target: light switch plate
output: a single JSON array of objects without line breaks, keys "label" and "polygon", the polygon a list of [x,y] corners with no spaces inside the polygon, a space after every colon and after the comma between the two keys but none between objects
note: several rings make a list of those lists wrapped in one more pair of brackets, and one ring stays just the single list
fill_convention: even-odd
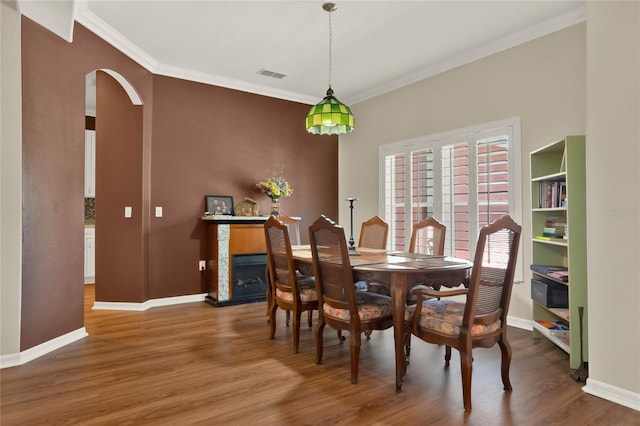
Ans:
[{"label": "light switch plate", "polygon": [[163,217],[163,207],[157,207],[159,206],[155,207],[155,217]]},{"label": "light switch plate", "polygon": [[125,206],[125,218],[131,218],[132,216],[132,207],[128,206]]}]

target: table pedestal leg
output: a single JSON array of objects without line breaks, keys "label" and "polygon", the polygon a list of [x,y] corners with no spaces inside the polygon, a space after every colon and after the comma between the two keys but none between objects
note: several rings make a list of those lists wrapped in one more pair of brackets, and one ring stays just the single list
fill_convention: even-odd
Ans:
[{"label": "table pedestal leg", "polygon": [[404,319],[406,302],[407,288],[407,277],[405,273],[391,274],[390,284],[390,288],[393,304],[392,308],[394,328],[395,357],[396,365],[396,391],[399,392],[402,390],[403,379],[406,372],[407,365],[407,361],[404,348],[406,334],[408,331],[405,327],[405,323]]}]

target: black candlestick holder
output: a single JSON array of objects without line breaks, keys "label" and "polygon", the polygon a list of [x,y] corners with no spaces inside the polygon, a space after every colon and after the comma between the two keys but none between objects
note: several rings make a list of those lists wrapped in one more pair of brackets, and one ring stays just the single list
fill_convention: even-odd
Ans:
[{"label": "black candlestick holder", "polygon": [[354,202],[360,200],[357,198],[347,198],[346,201],[349,201],[350,215],[350,234],[348,251],[349,255],[359,255],[356,249],[355,244],[353,233],[353,218]]}]

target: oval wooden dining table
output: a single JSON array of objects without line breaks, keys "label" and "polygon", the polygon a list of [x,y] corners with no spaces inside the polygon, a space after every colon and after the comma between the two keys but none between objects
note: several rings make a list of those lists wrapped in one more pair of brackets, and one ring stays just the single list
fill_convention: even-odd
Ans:
[{"label": "oval wooden dining table", "polygon": [[[442,286],[451,288],[468,285],[469,274],[473,264],[467,260],[453,257],[438,256],[363,248],[359,247],[357,251],[358,255],[350,256],[350,261],[354,276],[354,281],[366,281],[369,285],[387,287],[392,300],[392,310],[394,329],[395,359],[396,367],[396,390],[401,391],[407,364],[407,359],[404,348],[405,336],[410,332],[404,321],[407,295],[411,288],[422,284],[438,288]],[[292,246],[292,253],[297,266],[302,273],[311,275],[313,270],[311,250],[309,246]]]}]

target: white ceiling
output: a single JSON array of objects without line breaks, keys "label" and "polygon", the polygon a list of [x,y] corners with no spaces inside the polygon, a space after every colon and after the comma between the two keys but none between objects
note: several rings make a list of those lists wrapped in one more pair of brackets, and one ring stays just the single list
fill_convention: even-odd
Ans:
[{"label": "white ceiling", "polygon": [[[106,1],[92,0],[76,2],[75,19],[154,73],[182,78],[310,104],[318,102],[324,95],[328,86],[329,62],[329,14],[322,9],[323,1]],[[337,2],[338,8],[331,16],[333,32],[333,66],[331,83],[337,97],[346,104],[353,104],[585,20],[585,1],[349,1]],[[262,69],[284,74],[284,78],[276,79],[257,74]]]}]

